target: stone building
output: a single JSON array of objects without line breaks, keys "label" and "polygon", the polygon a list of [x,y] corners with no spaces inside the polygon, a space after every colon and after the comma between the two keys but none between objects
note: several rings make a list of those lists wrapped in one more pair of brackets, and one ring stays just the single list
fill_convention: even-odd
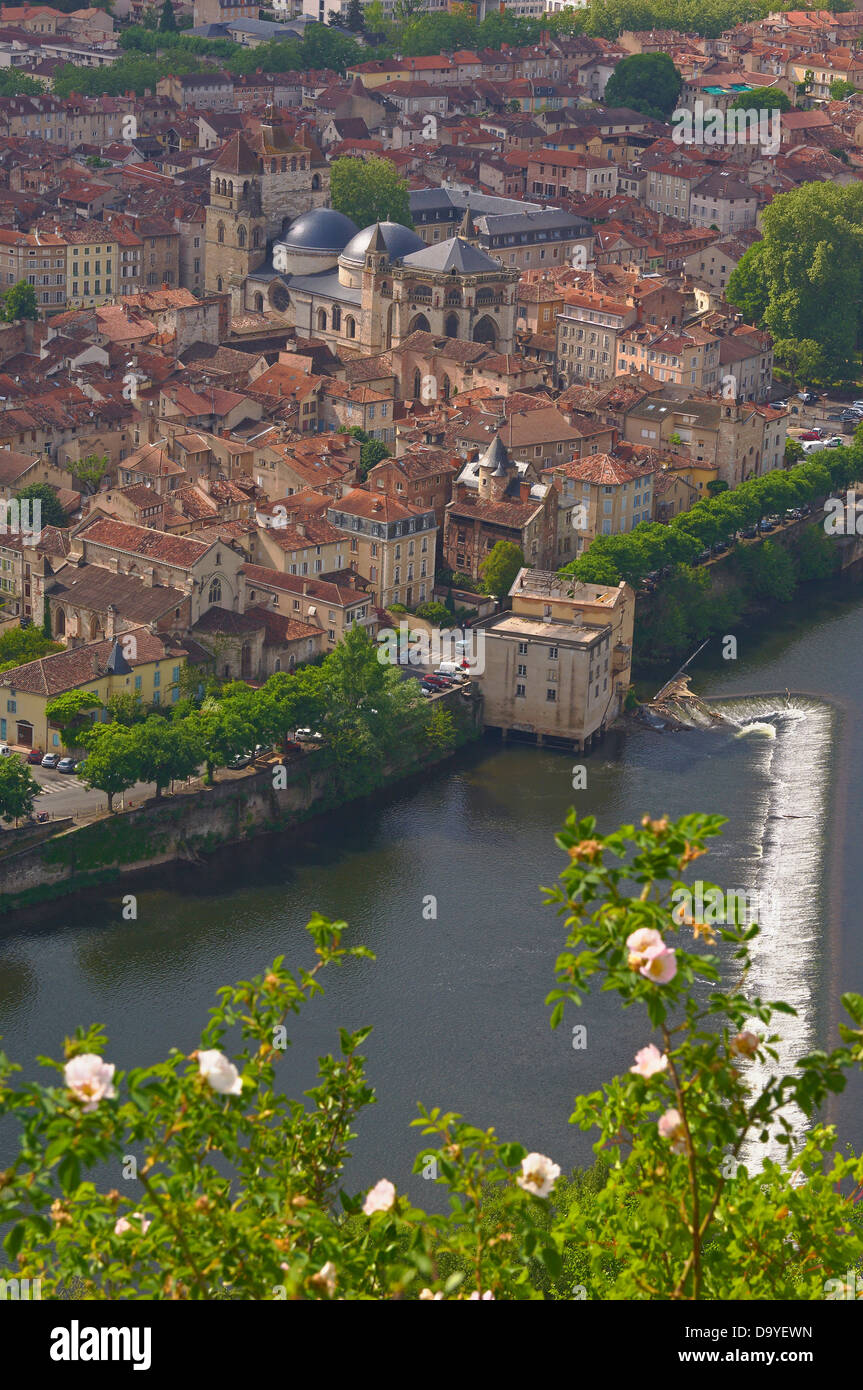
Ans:
[{"label": "stone building", "polygon": [[476,625],[484,640],[484,668],[476,677],[484,698],[484,722],[487,728],[500,729],[504,738],[514,733],[538,742],[564,743],[587,750],[622,711],[630,676],[635,594],[623,581],[617,588],[585,584],[552,571],[521,569],[509,593],[513,607]]},{"label": "stone building", "polygon": [[320,209],[301,216],[273,246],[273,272],[268,267],[249,277],[246,306],[261,311],[266,302],[289,318],[301,336],[314,337],[339,348],[355,349],[358,354],[375,354],[395,347],[417,330],[483,344],[501,353],[513,353],[515,340],[515,288],[519,273],[473,245],[474,229],[468,212],[462,220],[461,234],[429,248],[412,230],[394,222],[380,222],[358,232],[351,220],[330,209]]},{"label": "stone building", "polygon": [[303,136],[292,137],[283,126],[263,124],[257,133],[236,133],[213,163],[210,174],[210,201],[205,222],[206,284],[207,292],[230,292],[234,309],[245,305],[245,284],[248,276],[267,261],[267,240],[281,233],[288,222],[307,209],[324,206],[329,196],[329,171],[324,158],[313,142],[303,143]]}]

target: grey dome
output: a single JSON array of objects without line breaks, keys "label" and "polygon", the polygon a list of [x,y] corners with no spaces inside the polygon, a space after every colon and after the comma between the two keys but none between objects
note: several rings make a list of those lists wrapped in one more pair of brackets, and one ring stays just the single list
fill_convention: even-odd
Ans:
[{"label": "grey dome", "polygon": [[362,265],[368,248],[378,226],[385,242],[390,259],[396,261],[414,252],[425,249],[425,244],[416,233],[400,224],[387,221],[377,224],[373,224],[359,232],[347,243],[340,257],[341,261],[357,265]]},{"label": "grey dome", "polygon": [[285,246],[295,249],[328,251],[338,253],[357,235],[357,228],[352,219],[334,209],[318,208],[304,213],[291,223],[283,239]]}]

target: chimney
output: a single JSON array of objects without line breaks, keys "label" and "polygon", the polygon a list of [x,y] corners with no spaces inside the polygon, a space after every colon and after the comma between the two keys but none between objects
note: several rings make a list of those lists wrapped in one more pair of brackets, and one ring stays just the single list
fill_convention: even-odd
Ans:
[{"label": "chimney", "polygon": [[309,583],[304,581],[302,591],[304,596],[308,596],[310,592],[310,587]]}]

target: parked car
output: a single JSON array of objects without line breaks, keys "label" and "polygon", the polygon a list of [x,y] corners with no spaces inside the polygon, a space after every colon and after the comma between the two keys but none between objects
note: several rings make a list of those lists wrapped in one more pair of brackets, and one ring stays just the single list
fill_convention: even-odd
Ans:
[{"label": "parked car", "polygon": [[711,558],[712,553],[709,548],[701,551],[697,558],[697,563],[703,563]]},{"label": "parked car", "polygon": [[423,681],[420,687],[422,696],[429,697],[439,692],[437,687],[432,686]]},{"label": "parked car", "polygon": [[762,533],[771,532],[775,529],[775,522],[770,518],[763,518],[759,525],[759,529]]},{"label": "parked car", "polygon": [[824,448],[830,448],[843,447],[846,442],[842,437],[837,435],[829,438],[824,441]]},{"label": "parked car", "polygon": [[43,750],[34,746],[30,750],[25,761],[29,764],[37,765],[41,764],[44,755]]},{"label": "parked car", "polygon": [[458,680],[466,679],[466,674],[465,670],[460,663],[452,662],[441,662],[437,668],[435,674],[442,677],[453,677]]},{"label": "parked car", "polygon": [[229,770],[241,770],[249,766],[252,760],[252,753],[248,752],[239,753],[229,760],[226,765]]},{"label": "parked car", "polygon": [[851,403],[851,407],[849,408],[854,408],[858,409],[863,410],[863,400],[858,400]]},{"label": "parked car", "polygon": [[57,772],[65,774],[70,774],[75,773],[77,766],[75,759],[67,756],[60,759],[57,765]]},{"label": "parked car", "polygon": [[798,392],[798,398],[805,404],[813,404],[819,399],[818,394],[810,389],[808,389]]},{"label": "parked car", "polygon": [[770,402],[773,409],[784,410],[790,408],[787,400],[782,399],[777,401]]},{"label": "parked car", "polygon": [[796,508],[788,508],[785,512],[785,520],[790,522],[801,519],[802,515],[801,511]]},{"label": "parked car", "polygon": [[323,736],[319,731],[313,731],[309,728],[298,728],[295,732],[295,739],[301,741],[321,741]]},{"label": "parked car", "polygon": [[49,769],[56,769],[60,760],[60,756],[55,753],[46,753],[41,761],[41,767]]},{"label": "parked car", "polygon": [[751,525],[742,529],[741,534],[742,538],[750,539],[755,538],[758,534],[758,529],[757,525]]},{"label": "parked car", "polygon": [[796,435],[798,442],[805,442],[822,438],[821,430],[813,429],[811,430],[802,430]]},{"label": "parked car", "polygon": [[863,410],[855,408],[850,408],[842,411],[839,417],[840,422],[844,423],[849,421],[853,422],[855,421],[859,422],[863,417]]},{"label": "parked car", "polygon": [[450,682],[448,678],[434,674],[423,676],[423,682],[428,685],[437,690],[444,690],[449,688]]}]

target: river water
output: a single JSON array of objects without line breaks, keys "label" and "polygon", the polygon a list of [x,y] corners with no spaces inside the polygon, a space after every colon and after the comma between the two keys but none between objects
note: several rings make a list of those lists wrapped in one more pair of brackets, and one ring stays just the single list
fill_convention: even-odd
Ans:
[{"label": "river water", "polygon": [[[313,910],[349,921],[353,938],[374,950],[377,961],[353,961],[325,978],[326,993],[288,1026],[293,1042],[283,1062],[286,1088],[297,1095],[314,1083],[315,1058],[338,1047],[338,1027],[375,1026],[363,1050],[378,1101],[359,1118],[346,1185],[359,1189],[385,1175],[429,1206],[430,1186],[409,1172],[423,1141],[410,1126],[418,1101],[454,1110],[550,1156],[564,1168],[591,1162],[591,1138],[567,1123],[574,1097],[626,1067],[650,1035],[636,1010],[623,1014],[609,996],[593,996],[552,1033],[543,1001],[564,936],[562,923],[540,893],[565,867],[553,838],[571,805],[597,816],[601,832],[649,814],[719,811],[729,818],[725,836],[703,864],[705,878],[759,895],[763,935],[755,949],[754,985],[764,997],[787,998],[799,1009],[784,1046],[785,1058],[834,1041],[841,992],[863,989],[863,946],[858,908],[863,892],[863,854],[857,846],[863,811],[863,590],[847,581],[829,584],[773,615],[768,627],[739,632],[736,661],[705,653],[692,682],[699,693],[723,699],[740,728],[661,733],[633,724],[613,732],[587,760],[588,790],[573,793],[571,754],[484,742],[433,773],[286,835],[223,851],[204,867],[175,867],[0,920],[0,1033],[4,1050],[31,1074],[35,1054],[61,1055],[63,1039],[79,1022],[102,1021],[111,1040],[105,1054],[121,1068],[155,1062],[173,1045],[189,1052],[218,986],[261,972],[276,954],[296,964],[312,963],[304,924]],[[863,1087],[855,1081],[834,1106],[843,1139],[863,1144]],[[121,897],[136,892],[138,920],[123,921]],[[587,1048],[573,1047],[573,1025],[587,1025]],[[429,894],[436,899],[436,919],[423,910]]]}]

